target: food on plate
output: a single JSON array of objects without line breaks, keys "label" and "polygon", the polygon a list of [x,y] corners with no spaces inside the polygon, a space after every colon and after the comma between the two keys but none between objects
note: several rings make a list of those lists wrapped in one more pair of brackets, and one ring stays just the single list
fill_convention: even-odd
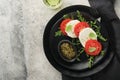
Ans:
[{"label": "food on plate", "polygon": [[64,35],[67,35],[65,31],[66,25],[70,20],[71,22],[71,19],[66,19],[62,21],[60,25],[60,29]]},{"label": "food on plate", "polygon": [[86,42],[90,39],[97,40],[97,35],[95,31],[91,28],[87,28],[83,29],[79,34],[79,37],[78,37],[83,47],[85,47]]},{"label": "food on plate", "polygon": [[78,37],[80,32],[85,28],[86,28],[90,27],[88,23],[84,21],[85,22],[81,21],[83,22],[79,22],[78,25],[77,23],[74,29],[74,32],[77,37]]},{"label": "food on plate", "polygon": [[[79,60],[79,55],[80,57],[82,53],[87,54],[85,55],[89,58],[88,61],[90,62],[88,62],[90,66],[93,64],[93,61],[95,57],[101,55],[99,54],[104,54],[103,44],[102,46],[101,41],[105,42],[107,39],[104,38],[101,33],[101,27],[97,25],[97,20],[92,20],[87,21],[79,11],[76,12],[77,14],[75,18],[73,18],[74,16],[70,17],[72,18],[69,17],[71,15],[67,15],[66,14],[67,18],[63,19],[63,20],[60,24],[60,30],[56,32],[55,31],[55,35],[60,36],[68,36],[69,38],[65,37],[68,39],[70,39],[71,43],[67,42],[65,42],[60,45],[59,45],[62,56],[67,59],[70,60],[74,58],[77,60]],[[77,58],[75,58],[76,56],[77,54]],[[60,34],[62,33],[63,35]]]},{"label": "food on plate", "polygon": [[77,20],[73,20],[69,21],[66,25],[65,32],[68,34],[66,35],[72,38],[76,38],[77,37],[74,32],[74,27],[81,21]]},{"label": "food on plate", "polygon": [[76,53],[75,49],[71,43],[66,41],[63,41],[59,46],[60,53],[65,59],[72,60],[74,57],[75,59]]},{"label": "food on plate", "polygon": [[91,39],[87,41],[85,45],[85,50],[86,54],[93,56],[95,56],[99,55],[102,49],[102,47],[101,43],[96,40],[93,40]]}]

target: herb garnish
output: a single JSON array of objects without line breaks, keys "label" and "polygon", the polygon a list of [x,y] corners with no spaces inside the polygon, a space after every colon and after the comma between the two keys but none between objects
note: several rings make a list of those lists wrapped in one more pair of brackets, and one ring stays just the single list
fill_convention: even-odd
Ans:
[{"label": "herb garnish", "polygon": [[84,52],[84,48],[80,48],[82,49],[78,50],[79,54],[82,54]]},{"label": "herb garnish", "polygon": [[94,56],[90,56],[88,60],[89,60],[88,65],[89,68],[91,68],[93,64],[94,60]]},{"label": "herb garnish", "polygon": [[73,45],[80,45],[81,44],[79,40],[80,39],[74,38],[72,40]]},{"label": "herb garnish", "polygon": [[77,57],[77,61],[81,61],[79,57]]},{"label": "herb garnish", "polygon": [[57,37],[62,35],[62,31],[61,30],[57,30],[59,31],[55,32],[55,37]]},{"label": "herb garnish", "polygon": [[87,21],[83,18],[85,17],[82,17],[82,15],[79,10],[75,11],[77,12],[77,16],[79,21]]},{"label": "herb garnish", "polygon": [[65,14],[66,15],[63,15],[64,20],[65,19],[69,18],[69,15]]},{"label": "herb garnish", "polygon": [[105,51],[103,49],[100,54],[103,56],[105,55]]},{"label": "herb garnish", "polygon": [[70,15],[66,14],[64,15],[63,16],[64,19],[68,19],[69,18],[74,19],[74,17],[71,13]]},{"label": "herb garnish", "polygon": [[76,52],[78,52],[77,59],[77,61],[80,61],[80,55],[84,52],[84,48],[82,48]]},{"label": "herb garnish", "polygon": [[98,38],[103,41],[107,41],[107,39],[103,37],[100,31],[101,30],[100,26],[97,26],[97,20],[93,20],[95,21],[90,21],[89,23],[91,27],[95,30],[96,33]]}]

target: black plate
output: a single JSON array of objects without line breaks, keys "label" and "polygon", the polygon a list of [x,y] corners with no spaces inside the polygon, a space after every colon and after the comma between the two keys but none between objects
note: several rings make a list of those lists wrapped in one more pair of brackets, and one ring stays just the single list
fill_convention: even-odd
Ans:
[{"label": "black plate", "polygon": [[[82,54],[80,59],[81,59],[80,63],[79,61],[75,61],[72,63],[67,62],[63,60],[59,54],[58,47],[59,42],[63,40],[67,40],[72,41],[72,38],[71,38],[67,36],[61,36],[55,37],[55,32],[57,32],[59,28],[61,21],[62,23],[63,18],[62,16],[59,20],[58,18],[58,22],[57,20],[56,22],[53,26],[50,32],[50,38],[49,40],[51,53],[55,59],[57,63],[69,69],[74,70],[84,70],[89,69],[88,63],[88,59],[86,55],[85,54],[87,53],[84,53]],[[101,31],[102,35],[108,39],[106,42],[103,42],[101,41],[103,48],[106,54],[109,45],[108,42],[109,44],[109,39],[108,34],[106,28],[101,25],[100,24],[97,20],[97,25],[101,27]],[[95,67],[95,65],[101,65],[98,63],[102,60],[104,60],[105,54],[104,56],[102,55],[98,55],[100,56],[96,56],[94,62],[93,66],[91,67]],[[82,12],[80,11],[84,18],[88,21],[95,20],[92,16],[85,12]],[[72,12],[70,13],[66,14],[70,16],[68,17],[73,16],[74,16],[74,18],[78,16],[76,16],[77,14],[76,12]],[[81,47],[79,49],[83,47],[81,45]]]},{"label": "black plate", "polygon": [[[111,47],[109,47],[107,52],[104,58],[102,58],[102,61],[100,57],[99,65],[96,64],[95,66],[90,69],[88,68],[86,68],[88,69],[84,68],[85,69],[87,70],[83,70],[79,68],[79,65],[76,69],[76,67],[69,67],[67,63],[67,66],[66,63],[64,64],[65,61],[64,60],[61,64],[62,59],[59,64],[59,60],[55,59],[56,58],[54,57],[59,55],[54,55],[56,56],[52,55],[57,53],[53,53],[51,50],[52,46],[51,48],[51,42],[50,44],[51,40],[50,42],[51,37],[50,37],[52,32],[50,31],[53,30],[55,29],[53,28],[52,30],[52,27],[50,27],[58,24],[55,24],[57,20],[59,23],[59,21],[62,17],[65,14],[72,13],[70,12],[75,12],[76,10],[80,10],[79,11],[87,13],[94,18],[97,17],[96,14],[95,10],[89,7],[80,5],[74,5],[76,6],[71,6],[64,9],[57,13],[48,23],[45,29],[43,39],[43,43],[44,49],[46,56],[51,64],[58,70],[64,74],[67,75],[75,77],[82,77],[89,76],[98,72],[105,68],[109,63],[111,60],[113,56],[113,54],[110,48]],[[107,30],[105,29],[104,28],[103,26],[103,29],[104,30]],[[102,32],[104,35],[104,31]],[[79,63],[75,64],[78,65],[78,64]],[[106,31],[105,32],[106,35]]]}]

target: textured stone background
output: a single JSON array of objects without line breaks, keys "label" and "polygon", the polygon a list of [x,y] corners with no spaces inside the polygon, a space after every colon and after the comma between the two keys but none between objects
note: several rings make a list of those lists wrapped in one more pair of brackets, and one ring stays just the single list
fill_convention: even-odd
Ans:
[{"label": "textured stone background", "polygon": [[[52,16],[58,12],[60,10],[67,6],[78,4],[86,5],[90,6],[89,5],[87,0],[63,0],[63,4],[62,7],[56,10],[52,10],[47,8],[43,3],[42,0],[0,0],[0,80],[61,80],[61,75],[58,71],[53,68],[46,58],[44,54],[42,42],[43,36],[43,34],[45,26]],[[120,16],[120,0],[117,0],[115,7],[116,10],[118,15]]]}]

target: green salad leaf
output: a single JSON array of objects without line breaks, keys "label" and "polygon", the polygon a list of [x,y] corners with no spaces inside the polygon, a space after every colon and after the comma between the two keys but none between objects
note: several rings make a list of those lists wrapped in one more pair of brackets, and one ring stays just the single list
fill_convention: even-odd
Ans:
[{"label": "green salad leaf", "polygon": [[79,10],[75,11],[77,12],[77,16],[79,21],[87,21],[83,18],[85,17],[82,17],[82,15]]},{"label": "green salad leaf", "polygon": [[62,31],[61,30],[57,30],[59,31],[55,32],[55,37],[57,37],[62,35]]},{"label": "green salad leaf", "polygon": [[69,18],[69,15],[65,14],[66,15],[63,15],[64,20],[65,19]]},{"label": "green salad leaf", "polygon": [[90,56],[88,60],[89,60],[88,65],[89,68],[91,68],[93,64],[94,60],[94,56]]},{"label": "green salad leaf", "polygon": [[93,20],[95,21],[90,21],[89,23],[92,28],[93,29],[94,29],[96,33],[98,38],[103,41],[104,41],[104,42],[108,40],[102,36],[101,31],[100,33],[101,27],[99,26],[97,26],[97,20]]}]

